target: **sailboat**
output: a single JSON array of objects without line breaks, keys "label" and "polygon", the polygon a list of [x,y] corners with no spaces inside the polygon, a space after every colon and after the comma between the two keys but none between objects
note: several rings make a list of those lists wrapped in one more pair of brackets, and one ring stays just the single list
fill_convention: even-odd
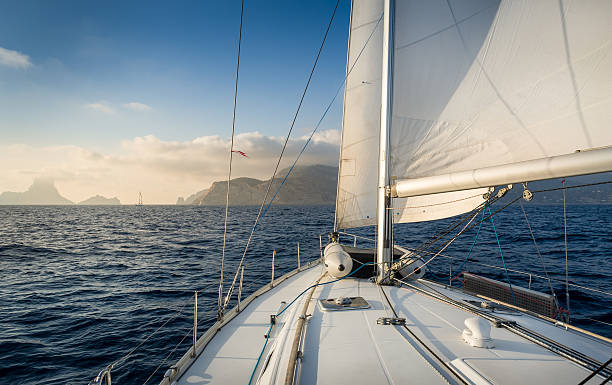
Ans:
[{"label": "sailboat", "polygon": [[[465,287],[458,288],[426,280],[428,258],[393,243],[393,224],[429,221],[456,216],[465,216],[458,233],[515,184],[526,201],[532,197],[527,182],[612,171],[612,1],[603,0],[561,1],[553,0],[354,0],[351,5],[342,137],[335,219],[335,229],[320,258],[272,281],[248,297],[241,298],[242,279],[227,293],[238,305],[221,313],[217,322],[197,339],[195,323],[192,348],[167,370],[161,384],[443,384],[600,384],[611,378],[612,340],[573,326],[555,315],[560,306],[552,296],[471,274],[464,275]],[[359,249],[339,242],[339,231],[376,224],[376,249]]]}]

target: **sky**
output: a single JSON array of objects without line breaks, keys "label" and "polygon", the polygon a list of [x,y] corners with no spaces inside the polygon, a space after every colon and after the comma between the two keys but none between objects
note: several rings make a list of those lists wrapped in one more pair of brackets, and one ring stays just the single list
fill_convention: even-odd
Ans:
[{"label": "sky", "polygon": [[[63,0],[54,2],[24,0],[0,2],[0,191],[25,191],[37,177],[52,178],[61,194],[76,203],[97,194],[119,198],[123,204],[135,203],[141,190],[145,203],[170,204],[227,177],[241,1],[117,1],[95,2]],[[266,179],[270,177],[336,2],[332,0],[308,1],[246,1],[244,18],[237,112],[235,148],[246,153],[248,157],[235,157],[232,175]],[[341,0],[333,25],[290,140],[285,165],[292,161],[343,81],[345,70],[350,1]],[[342,111],[342,92],[318,131],[300,163],[337,165]]]}]

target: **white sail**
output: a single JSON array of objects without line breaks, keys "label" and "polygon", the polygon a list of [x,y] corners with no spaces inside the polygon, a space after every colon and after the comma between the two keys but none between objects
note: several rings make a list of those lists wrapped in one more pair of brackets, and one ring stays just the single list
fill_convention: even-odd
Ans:
[{"label": "white sail", "polygon": [[336,227],[345,228],[371,225],[376,222],[379,130],[380,124],[382,48],[382,23],[381,18],[383,7],[382,1],[357,1],[352,4],[349,47],[347,61],[347,77],[345,91],[343,127],[336,210]]},{"label": "white sail", "polygon": [[[489,167],[552,157],[612,145],[612,6],[612,0],[583,0],[575,2],[555,0],[427,0],[395,0],[393,49],[392,121],[390,128],[390,167],[392,180],[406,180],[404,186],[410,185],[411,180],[449,174],[448,181],[456,173]],[[337,227],[351,227],[373,224],[376,211],[377,132],[379,128],[380,58],[382,33],[377,31],[348,77],[347,83],[337,207]],[[438,219],[470,210],[480,204],[485,188],[413,198],[393,199],[394,223]],[[379,20],[383,1],[354,1],[349,54],[349,67],[372,29],[366,28]]]},{"label": "white sail", "polygon": [[[448,180],[456,180],[453,173],[468,172],[477,169],[563,155],[612,144],[612,9],[612,0],[469,1],[431,0],[427,1],[396,1],[393,119],[391,132],[392,172],[398,179],[414,179],[449,174]],[[533,171],[525,166],[525,175]],[[472,187],[479,184],[463,184]]]},{"label": "white sail", "polygon": [[[336,209],[336,228],[348,228],[376,224],[379,131],[380,127],[382,52],[382,40],[383,36],[382,23],[383,1],[356,1],[352,3],[350,36],[347,63],[347,78],[345,94],[342,141]],[[486,189],[477,189],[470,191],[394,200],[392,213],[394,222],[410,222],[437,219],[459,214],[470,210],[483,202],[482,196]],[[397,156],[392,150],[391,155],[392,166]],[[392,136],[391,146],[393,151],[395,138]],[[396,167],[392,167],[392,176],[394,171]]]}]

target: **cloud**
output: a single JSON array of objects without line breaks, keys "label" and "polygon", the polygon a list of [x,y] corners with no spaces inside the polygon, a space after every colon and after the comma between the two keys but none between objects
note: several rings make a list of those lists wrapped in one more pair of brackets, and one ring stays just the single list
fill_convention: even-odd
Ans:
[{"label": "cloud", "polygon": [[[199,137],[188,141],[166,141],[151,135],[124,140],[119,151],[112,153],[95,152],[78,146],[58,146],[38,147],[22,145],[0,146],[0,174],[4,175],[0,183],[0,191],[25,191],[35,176],[46,176],[54,178],[62,195],[73,201],[81,201],[97,194],[110,197],[117,196],[124,203],[136,203],[138,191],[142,191],[147,203],[175,203],[178,196],[185,196],[209,187],[212,182],[226,179],[229,156],[230,140],[216,135]],[[264,180],[271,176],[284,141],[282,137],[266,136],[256,131],[236,135],[234,148],[246,153],[248,157],[234,156],[232,171],[233,177],[246,176]],[[301,165],[316,164],[337,165],[340,136],[339,131],[327,130],[316,134],[300,160]],[[297,137],[288,142],[281,168],[288,167],[306,142],[307,137]]]},{"label": "cloud", "polygon": [[28,68],[32,66],[29,56],[21,53],[17,51],[7,49],[0,47],[0,65],[4,65],[10,67],[23,69]]},{"label": "cloud", "polygon": [[115,112],[112,108],[104,103],[100,102],[96,103],[86,104],[85,107],[94,111],[103,113],[108,114],[114,114]]},{"label": "cloud", "polygon": [[137,102],[131,102],[123,105],[124,107],[132,110],[141,112],[145,112],[153,110],[152,107],[149,106],[145,104]]}]

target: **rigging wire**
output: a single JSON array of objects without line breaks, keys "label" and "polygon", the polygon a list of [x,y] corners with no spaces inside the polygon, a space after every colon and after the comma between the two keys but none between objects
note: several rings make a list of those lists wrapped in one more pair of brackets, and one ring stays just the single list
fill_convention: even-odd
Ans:
[{"label": "rigging wire", "polygon": [[[512,286],[509,276],[502,250],[501,246],[493,218],[492,214],[490,217],[493,228],[497,242],[502,262],[504,267],[505,273],[513,300],[515,306],[518,306],[514,292]],[[487,209],[491,215],[491,211],[489,206],[487,204]]]},{"label": "rigging wire", "polygon": [[520,202],[520,206],[527,224],[530,233],[539,258],[540,262],[545,273],[546,278],[557,308],[559,306],[556,295],[553,288],[548,272],[544,263],[543,258],[541,254],[529,221],[524,208],[522,201],[518,201]]},{"label": "rigging wire", "polygon": [[[474,247],[476,243],[481,229],[482,221],[479,224],[476,235],[470,248],[465,258],[462,263],[457,270],[459,273],[455,275],[455,276],[451,278],[450,282],[455,279],[460,275],[462,274],[462,270],[464,266],[468,260]],[[482,209],[482,216],[484,217],[485,213],[484,209],[483,211]],[[452,264],[452,260],[451,258],[451,262]]]},{"label": "rigging wire", "polygon": [[[489,211],[489,215],[484,216],[481,220],[474,223],[468,223],[450,242],[454,241],[460,234],[487,220],[492,219],[495,215],[504,210],[521,199],[522,199],[522,195],[517,197],[507,203],[499,209],[492,212],[489,205],[502,198],[495,196],[483,205],[467,213],[461,218],[447,227],[445,230],[439,232],[431,238],[421,244],[421,246],[412,249],[413,252],[418,255],[421,253],[435,254],[426,263],[430,262],[440,254],[450,243],[445,246],[442,250],[434,253],[427,250],[450,232],[468,219],[472,212],[478,212],[486,207]],[[612,183],[612,179],[611,181],[600,182],[571,186],[564,186],[565,189],[585,187]],[[589,288],[572,283],[571,285],[592,291],[598,292],[603,294],[612,295],[612,293],[605,292],[600,290]],[[561,190],[564,188],[552,188],[533,191],[535,193]],[[504,262],[504,272],[508,270]],[[570,285],[567,279],[566,281],[566,285]],[[471,218],[470,222],[473,222],[474,217]]]},{"label": "rigging wire", "polygon": [[[114,362],[107,366],[109,372],[119,368],[126,363],[128,358],[132,356],[132,354],[145,344],[151,337],[156,334],[169,323],[183,313],[185,306],[191,301],[186,300],[180,308],[156,329],[151,333],[140,341],[141,342],[129,351],[125,355],[114,361]],[[208,284],[197,292],[202,292],[213,284]],[[160,320],[164,317],[161,317],[157,320]],[[179,291],[185,291],[184,289]],[[82,335],[81,336],[85,335],[86,333]]]},{"label": "rigging wire", "polygon": [[[479,212],[484,209],[484,203],[474,209],[470,211],[465,213],[461,216],[454,222],[448,225],[445,229],[441,230],[415,248],[415,253],[419,254],[430,248],[447,235],[453,231],[459,226],[469,219],[473,212]],[[494,197],[486,202],[492,203],[498,200],[500,198]]]},{"label": "rigging wire", "polygon": [[[298,161],[305,151],[308,145],[319,128],[336,99],[340,91],[344,86],[348,78],[371,39],[380,23],[383,17],[382,13],[375,25],[356,58],[351,67],[347,72],[342,82],[337,89],[332,99],[327,106],[318,122],[305,143],[274,194],[265,208],[262,213],[263,204],[265,204],[271,184],[273,178],[268,186],[268,190],[261,206],[257,217],[236,272],[231,286],[227,293],[223,306],[223,311],[227,306],[236,283],[238,273],[244,262],[245,257],[253,235],[261,219],[265,216],[271,205],[296,165]],[[328,32],[333,20],[333,14],[328,27]],[[335,15],[336,9],[333,10]],[[291,129],[294,127],[292,123]]]},{"label": "rigging wire", "polygon": [[[423,263],[419,268],[422,268],[427,265],[443,252],[447,248],[462,234],[469,228],[469,226],[477,216],[479,211],[476,211],[465,226],[452,238],[437,252],[430,259]],[[411,272],[401,279],[405,279],[416,273],[417,269],[416,269]],[[390,271],[385,277],[385,279],[390,278],[394,271]],[[473,211],[469,213],[471,214],[473,212]]]},{"label": "rigging wire", "polygon": [[[419,246],[412,250],[417,254],[423,252],[427,253],[427,249],[428,249],[466,220],[465,218],[469,216],[471,212],[469,212],[455,222],[451,224],[445,229],[440,231],[429,239],[425,241]],[[523,196],[518,196],[490,215],[471,225],[468,230],[484,221],[489,220],[490,217],[494,216],[508,207],[520,200]],[[580,188],[600,185],[612,183],[612,180],[608,181],[563,187],[566,189]],[[547,192],[561,190],[564,188],[552,188],[548,189],[544,189],[531,191],[535,193]],[[493,198],[489,199],[488,204],[490,205],[501,199],[501,197],[494,196]],[[473,210],[480,210],[477,208]]]},{"label": "rigging wire", "polygon": [[565,257],[565,266],[566,288],[566,293],[567,319],[567,323],[569,323],[570,305],[569,287],[568,272],[568,259],[567,236],[567,230],[566,207],[566,198],[565,179],[562,180],[563,190],[563,206],[564,228],[564,235]]},{"label": "rigging wire", "polygon": [[192,332],[193,331],[193,327],[191,327],[179,342],[172,350],[157,367],[149,376],[142,385],[146,385],[148,382],[162,366],[173,354],[176,350]]},{"label": "rigging wire", "polygon": [[232,167],[234,141],[238,90],[240,60],[242,36],[244,8],[244,0],[242,0],[241,3],[240,26],[239,31],[238,50],[235,77],[235,83],[233,109],[231,143],[230,147],[227,186],[226,200],[224,222],[223,242],[219,284],[218,297],[218,319],[222,318],[223,279],[224,269],[224,262],[226,247],[228,221],[230,186]]},{"label": "rigging wire", "polygon": [[[478,212],[484,210],[485,204],[482,204],[474,209],[460,216],[458,220],[450,224],[444,229],[433,235],[431,238],[424,242],[419,246],[413,249],[413,252],[418,255],[425,253],[435,244],[462,224],[469,220],[468,227],[464,227],[450,242],[452,243],[459,235],[473,227],[469,225],[474,219]],[[443,248],[435,254],[440,254],[450,243]],[[487,202],[493,202],[500,198],[493,198]],[[478,223],[482,223],[483,219]],[[474,216],[471,215],[475,212]]]},{"label": "rigging wire", "polygon": [[174,315],[169,318],[154,331],[150,335],[145,338],[136,346],[132,349],[125,355],[111,364],[111,368],[116,368],[120,367],[120,363],[124,362],[139,348],[145,343],[154,335],[171,321],[180,315],[183,311],[188,302],[186,301],[183,305]]},{"label": "rigging wire", "polygon": [[[249,246],[252,240],[253,235],[259,223],[263,209],[268,197],[278,169],[296,121],[314,73],[324,46],[336,13],[340,0],[337,0],[335,7],[325,33],[324,37],[320,46],[314,63],[313,64],[310,74],[291,124],[273,173],[268,184],[264,198],[260,206],[259,211],[245,247],[239,266],[241,266]],[[229,301],[229,297],[231,293],[231,287],[226,296],[222,309],[226,308]],[[235,286],[236,275],[232,287]]]},{"label": "rigging wire", "polygon": [[[588,291],[608,296],[612,296],[612,292],[610,292],[581,285],[580,285],[571,281],[569,283],[570,286],[579,288]],[[537,278],[544,279],[548,279],[544,276],[519,270],[509,269],[507,270],[518,274],[529,275]],[[473,264],[490,268],[494,269],[503,270],[503,267],[501,267],[484,263],[475,261],[471,261]],[[565,283],[565,279],[559,279],[551,277],[550,276],[549,280],[558,282]],[[361,238],[369,241],[374,242],[374,239],[357,235],[358,238]],[[437,252],[424,250],[422,253],[430,255],[434,254]],[[410,251],[416,252],[416,249],[404,246],[401,246]],[[449,258],[453,258],[448,255],[440,253],[439,257]],[[340,232],[340,234],[351,236],[355,236],[355,234],[348,233],[344,232]],[[429,273],[437,274],[431,270],[429,270]],[[446,277],[443,278],[437,277],[439,279],[446,279]],[[475,224],[479,224],[479,222]]]},{"label": "rigging wire", "polygon": [[594,186],[612,183],[612,179],[608,181],[598,182],[585,184],[569,186],[564,185],[564,187],[557,188],[553,188],[537,190],[532,191],[533,193],[548,192],[554,191],[571,189],[578,188]]}]

